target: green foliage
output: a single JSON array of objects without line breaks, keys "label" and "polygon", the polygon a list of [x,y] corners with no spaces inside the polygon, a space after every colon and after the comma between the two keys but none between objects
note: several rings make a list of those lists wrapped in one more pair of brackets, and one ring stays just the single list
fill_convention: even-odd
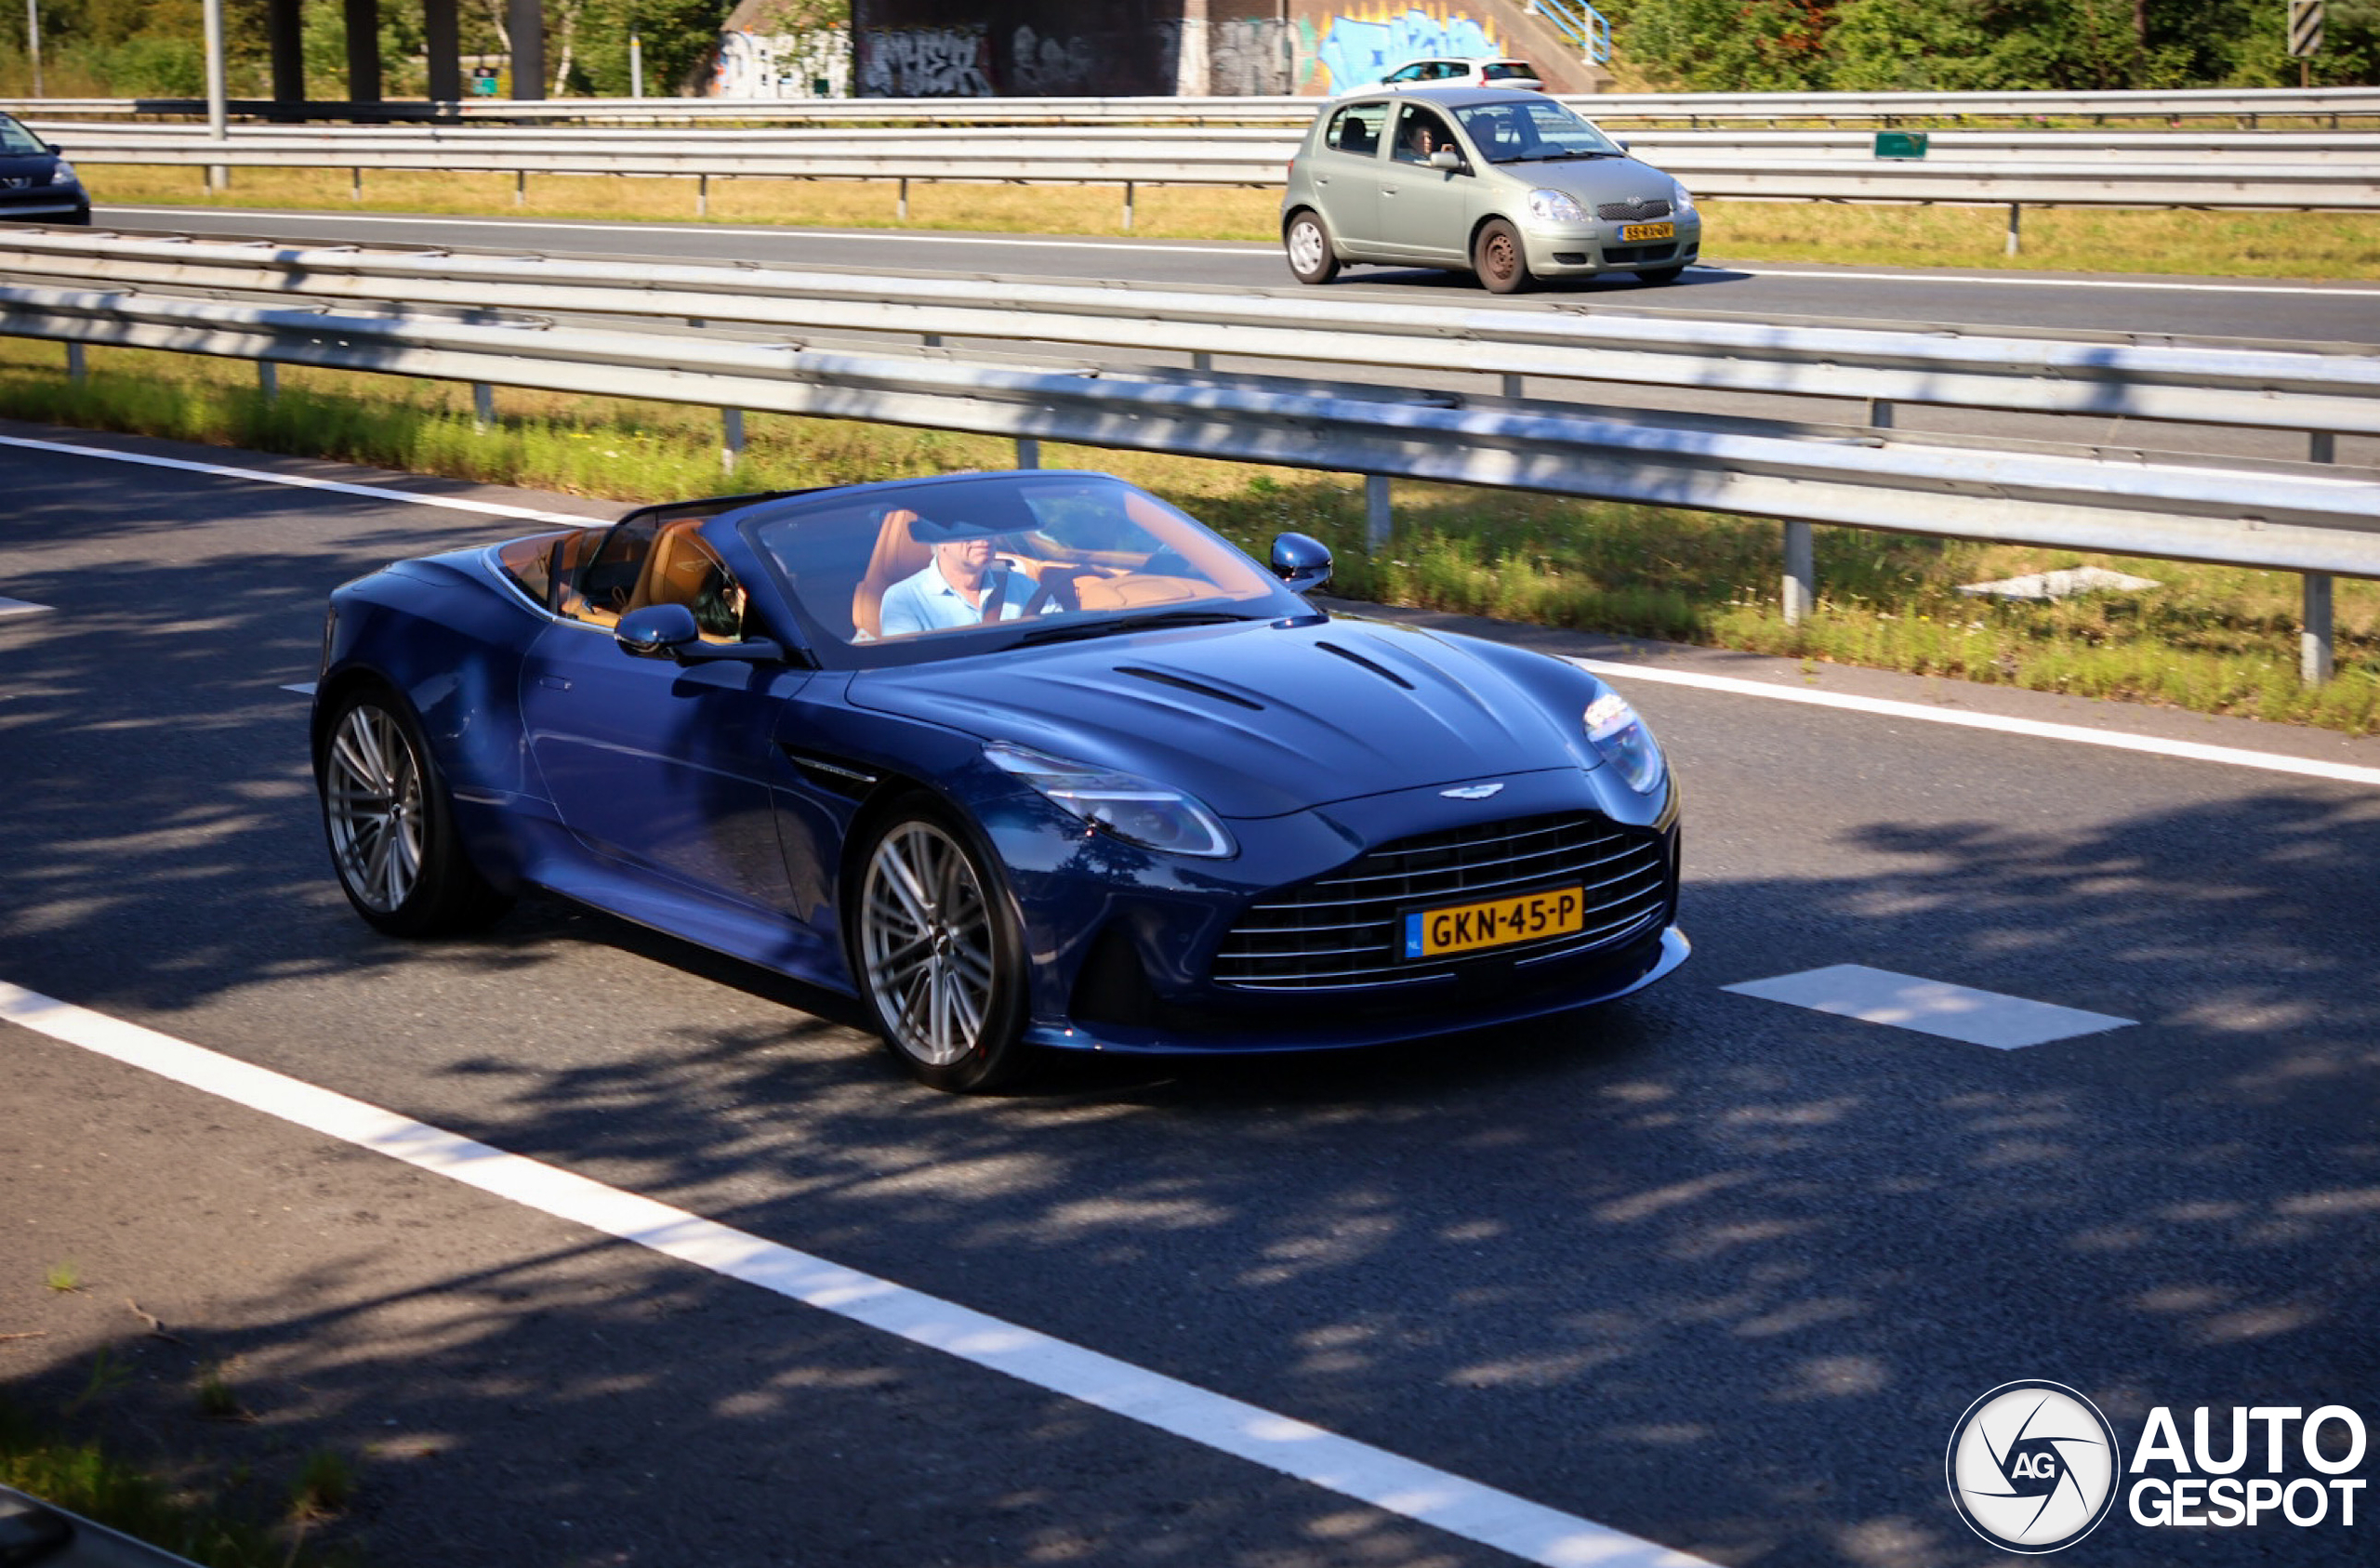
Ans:
[{"label": "green foliage", "polygon": [[[632,82],[627,42],[632,28],[641,46],[645,93],[649,96],[676,96],[707,68],[734,0],[581,0],[575,23],[570,91],[599,96],[628,97]],[[549,42],[549,59],[556,46]]]}]

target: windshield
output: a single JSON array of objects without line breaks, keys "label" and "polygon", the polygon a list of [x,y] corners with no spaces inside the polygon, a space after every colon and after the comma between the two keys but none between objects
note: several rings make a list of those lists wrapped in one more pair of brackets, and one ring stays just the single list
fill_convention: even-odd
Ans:
[{"label": "windshield", "polygon": [[1621,149],[1598,128],[1552,99],[1530,99],[1491,103],[1454,111],[1467,135],[1488,163],[1496,164],[1625,155]]},{"label": "windshield", "polygon": [[893,487],[769,509],[743,526],[755,547],[779,572],[813,649],[850,651],[837,665],[869,665],[970,655],[998,648],[1197,620],[1263,618],[1305,613],[1302,602],[1236,547],[1163,501],[1109,476],[1031,471]]},{"label": "windshield", "polygon": [[42,140],[18,121],[5,114],[0,114],[0,154],[19,155],[46,153],[50,150]]}]

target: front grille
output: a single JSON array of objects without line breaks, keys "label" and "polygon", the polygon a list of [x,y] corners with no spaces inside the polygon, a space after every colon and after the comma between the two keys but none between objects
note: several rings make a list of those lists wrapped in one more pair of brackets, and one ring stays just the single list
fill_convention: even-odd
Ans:
[{"label": "front grille", "polygon": [[[1603,946],[1641,933],[1661,917],[1669,900],[1668,856],[1660,834],[1620,827],[1602,816],[1580,814],[1488,824],[1391,842],[1329,875],[1272,895],[1249,908],[1223,941],[1212,967],[1216,983],[1250,990],[1316,990],[1444,976],[1482,960],[1532,958]],[[1404,915],[1414,910],[1570,885],[1586,889],[1586,927],[1580,931],[1532,942],[1416,961],[1403,959]]]},{"label": "front grille", "polygon": [[1650,198],[1601,204],[1595,208],[1597,218],[1608,222],[1640,222],[1669,217],[1673,211],[1672,204],[1668,199]]}]

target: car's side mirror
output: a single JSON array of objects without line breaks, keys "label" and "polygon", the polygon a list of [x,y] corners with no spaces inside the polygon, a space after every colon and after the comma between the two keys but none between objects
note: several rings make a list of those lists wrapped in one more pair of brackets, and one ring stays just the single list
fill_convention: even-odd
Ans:
[{"label": "car's side mirror", "polygon": [[1328,547],[1308,535],[1297,533],[1285,533],[1277,535],[1271,546],[1268,567],[1292,592],[1302,593],[1319,589],[1329,582],[1332,570],[1332,556]]},{"label": "car's side mirror", "polygon": [[622,615],[615,630],[615,641],[623,652],[639,658],[668,658],[679,664],[728,663],[787,663],[784,647],[766,638],[748,638],[733,643],[703,642],[693,612],[683,603],[668,602],[644,606]]},{"label": "car's side mirror", "polygon": [[1619,152],[1624,154],[1629,152],[1630,144],[1626,139],[1613,138],[1613,144]]},{"label": "car's side mirror", "polygon": [[648,605],[623,614],[615,630],[615,641],[624,652],[638,657],[671,657],[699,641],[698,626],[691,610],[685,604],[671,602]]},{"label": "car's side mirror", "polygon": [[1428,165],[1435,169],[1444,171],[1457,171],[1462,167],[1462,160],[1459,152],[1453,149],[1441,147],[1433,151],[1429,157]]}]

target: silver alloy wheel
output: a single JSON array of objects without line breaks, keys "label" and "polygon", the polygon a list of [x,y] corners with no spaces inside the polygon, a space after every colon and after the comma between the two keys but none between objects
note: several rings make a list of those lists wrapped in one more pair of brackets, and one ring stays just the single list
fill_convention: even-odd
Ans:
[{"label": "silver alloy wheel", "polygon": [[1290,225],[1288,239],[1288,258],[1294,272],[1302,278],[1319,272],[1325,262],[1325,241],[1318,223],[1310,217],[1301,217]]},{"label": "silver alloy wheel", "polygon": [[379,914],[394,913],[419,883],[423,863],[423,798],[420,763],[394,715],[369,703],[357,703],[341,716],[326,754],[325,811],[333,850],[342,879],[361,903]]},{"label": "silver alloy wheel", "polygon": [[947,833],[931,823],[912,819],[899,824],[876,845],[865,873],[861,894],[860,944],[866,982],[894,1046],[927,1067],[946,1067],[960,1062],[977,1048],[992,1007],[996,968],[991,917],[981,883],[966,851]]}]

